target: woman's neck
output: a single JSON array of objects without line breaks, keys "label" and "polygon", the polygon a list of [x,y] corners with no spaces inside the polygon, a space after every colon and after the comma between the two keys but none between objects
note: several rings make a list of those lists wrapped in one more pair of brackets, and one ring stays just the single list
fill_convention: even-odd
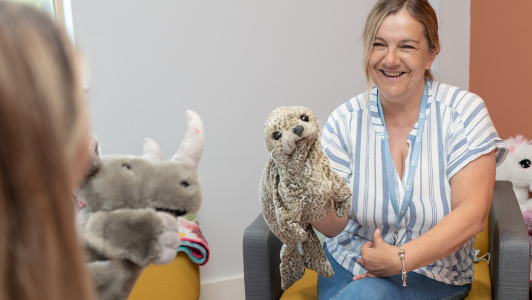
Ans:
[{"label": "woman's neck", "polygon": [[390,126],[402,128],[408,127],[409,129],[413,128],[418,119],[419,111],[424,89],[424,83],[412,93],[401,98],[390,100],[384,95],[380,95],[381,103],[386,124],[387,127]]}]

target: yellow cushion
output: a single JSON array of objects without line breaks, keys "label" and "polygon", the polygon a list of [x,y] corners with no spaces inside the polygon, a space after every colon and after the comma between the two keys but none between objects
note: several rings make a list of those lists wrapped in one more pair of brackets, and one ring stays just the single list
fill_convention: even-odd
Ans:
[{"label": "yellow cushion", "polygon": [[489,221],[486,227],[486,228],[483,232],[479,233],[475,236],[475,241],[474,246],[476,250],[479,250],[479,256],[481,256],[489,252]]},{"label": "yellow cushion", "polygon": [[195,300],[199,299],[200,291],[199,266],[195,263],[183,252],[179,252],[175,260],[169,264],[163,265],[150,265],[144,270],[133,289],[128,300],[145,300],[149,299],[168,300],[182,299],[185,300]]},{"label": "yellow cushion", "polygon": [[475,271],[473,280],[471,290],[468,295],[465,299],[470,300],[474,300],[478,299],[483,300],[492,300],[492,293],[490,271],[489,266],[486,261],[482,261],[474,264]]},{"label": "yellow cushion", "polygon": [[[310,300],[317,299],[317,272],[307,269],[302,279],[293,284],[290,288],[283,293],[280,300]],[[475,270],[471,291],[465,299],[470,300],[482,299],[483,300],[492,300],[492,295],[490,271],[487,262],[483,261],[474,264]],[[489,226],[487,226],[485,231],[476,235],[475,240],[475,249],[480,250],[479,255],[480,256],[488,252],[489,246]]]},{"label": "yellow cushion", "polygon": [[312,270],[306,269],[305,273],[302,279],[296,282],[288,289],[283,293],[280,299],[281,300],[317,299],[317,282],[318,274]]},{"label": "yellow cushion", "polygon": [[[465,299],[470,300],[481,299],[485,299],[489,300],[492,299],[491,279],[489,266],[486,261],[482,261],[474,264],[475,271],[471,290],[468,295]],[[479,251],[479,257],[489,252],[489,221],[486,228],[483,232],[479,233],[475,236],[475,241],[474,248]]]}]

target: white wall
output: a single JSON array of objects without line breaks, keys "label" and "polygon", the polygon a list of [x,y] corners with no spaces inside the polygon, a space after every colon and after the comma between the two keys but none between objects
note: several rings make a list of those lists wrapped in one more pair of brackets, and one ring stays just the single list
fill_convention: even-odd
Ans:
[{"label": "white wall", "polygon": [[[198,215],[202,230],[210,246],[211,256],[208,264],[201,268],[202,284],[243,277],[242,236],[244,230],[260,212],[258,190],[261,172],[267,157],[262,137],[264,121],[275,107],[289,105],[303,105],[312,109],[322,121],[340,104],[365,90],[360,39],[365,16],[374,2],[370,0],[359,1],[343,0],[334,1],[300,0],[281,1],[209,0],[198,1],[72,0],[73,18],[77,42],[85,54],[91,66],[91,82],[88,97],[92,120],[92,132],[99,136],[104,154],[121,153],[141,155],[143,137],[152,137],[161,144],[164,158],[169,158],[178,147],[186,127],[184,113],[186,109],[194,109],[204,119],[206,134],[205,150],[199,167],[204,193],[204,203]],[[456,0],[436,1],[431,2],[439,8],[443,49],[438,68],[441,77],[452,83],[467,88],[469,63],[469,1]],[[467,12],[460,12],[461,19],[455,18],[455,10],[467,7]],[[467,47],[455,43],[467,39]]]},{"label": "white wall", "polygon": [[442,49],[438,59],[438,66],[439,68],[437,73],[439,81],[454,85],[467,90],[469,87],[469,64],[470,42],[470,16],[471,0],[443,0],[439,2],[438,14],[440,31],[439,34]]}]

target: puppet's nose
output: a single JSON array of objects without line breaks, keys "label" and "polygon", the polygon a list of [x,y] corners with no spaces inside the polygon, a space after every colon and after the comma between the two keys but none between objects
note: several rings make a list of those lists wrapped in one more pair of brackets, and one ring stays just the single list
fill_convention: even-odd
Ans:
[{"label": "puppet's nose", "polygon": [[300,125],[297,126],[293,128],[293,133],[299,136],[300,138],[303,133],[304,129],[304,127]]}]

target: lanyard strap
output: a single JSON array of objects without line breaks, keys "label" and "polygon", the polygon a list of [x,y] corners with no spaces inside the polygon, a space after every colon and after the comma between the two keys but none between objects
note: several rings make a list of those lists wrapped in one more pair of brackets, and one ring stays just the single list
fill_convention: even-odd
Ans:
[{"label": "lanyard strap", "polygon": [[400,227],[400,223],[405,215],[411,199],[413,191],[413,184],[419,157],[426,113],[426,107],[428,100],[428,93],[427,82],[425,81],[423,94],[419,112],[418,125],[415,144],[411,156],[411,161],[405,188],[405,192],[400,212],[398,209],[397,195],[395,189],[395,179],[393,167],[393,162],[391,154],[389,142],[381,103],[379,93],[377,92],[379,114],[384,127],[385,159],[387,179],[390,199],[394,210],[396,214],[396,236]]}]

